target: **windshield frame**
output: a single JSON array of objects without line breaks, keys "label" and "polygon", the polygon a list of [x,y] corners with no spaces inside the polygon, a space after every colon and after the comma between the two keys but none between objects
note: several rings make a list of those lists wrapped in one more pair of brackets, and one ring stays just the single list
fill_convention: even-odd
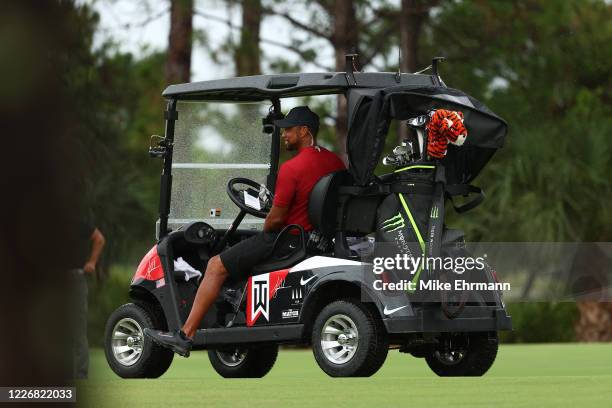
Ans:
[{"label": "windshield frame", "polygon": [[[176,142],[176,123],[179,119],[178,102],[181,100],[177,98],[171,98],[167,100],[166,110],[164,111],[165,125],[164,138],[161,143],[164,147],[162,173],[160,179],[159,217],[156,235],[159,241],[166,236],[172,231],[169,227],[170,213],[171,212],[173,185],[173,168],[178,168],[174,162],[174,150]],[[273,193],[278,173],[280,154],[280,144],[281,130],[275,126],[270,135],[269,158],[269,163],[268,172],[265,177],[265,183],[267,188]],[[281,113],[281,107],[280,98],[274,97],[267,101],[270,105],[269,112],[267,116],[269,120],[280,117]],[[222,103],[227,103],[227,101],[212,101],[204,100],[199,102],[209,104],[217,102]],[[262,127],[264,121],[265,115],[262,119]],[[223,168],[222,164],[219,168]]]}]

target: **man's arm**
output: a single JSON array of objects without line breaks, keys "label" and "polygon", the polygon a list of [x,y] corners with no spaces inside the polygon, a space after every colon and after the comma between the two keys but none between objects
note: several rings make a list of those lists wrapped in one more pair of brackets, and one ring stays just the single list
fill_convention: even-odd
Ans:
[{"label": "man's arm", "polygon": [[292,205],[296,191],[296,182],[295,175],[286,162],[280,167],[276,185],[276,189],[272,207],[265,220],[264,227],[264,232],[279,232],[284,226],[289,213],[289,209]]},{"label": "man's arm", "polygon": [[282,207],[273,205],[265,220],[264,227],[264,232],[277,232],[281,230],[285,226],[285,222],[287,218],[290,210],[286,207]]},{"label": "man's arm", "polygon": [[86,263],[83,268],[86,273],[91,274],[95,273],[96,266],[99,258],[101,254],[103,248],[105,244],[105,239],[99,229],[95,228],[90,238],[92,243],[92,247],[89,259]]}]

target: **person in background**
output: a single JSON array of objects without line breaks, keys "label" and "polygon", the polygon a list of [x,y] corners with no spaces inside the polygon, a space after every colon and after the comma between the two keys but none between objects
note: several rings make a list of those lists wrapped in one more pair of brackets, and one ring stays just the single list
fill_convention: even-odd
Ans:
[{"label": "person in background", "polygon": [[73,379],[87,379],[88,375],[89,362],[87,328],[88,304],[88,277],[95,274],[97,265],[105,243],[105,239],[102,233],[95,225],[91,217],[85,217],[75,222],[75,235],[74,267],[71,271],[73,284],[72,291],[73,335],[73,350],[72,354],[73,360]]}]

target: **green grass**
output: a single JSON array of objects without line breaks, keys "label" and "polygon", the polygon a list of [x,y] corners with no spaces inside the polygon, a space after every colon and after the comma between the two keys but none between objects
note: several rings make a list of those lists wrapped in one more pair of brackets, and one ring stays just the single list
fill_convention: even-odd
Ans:
[{"label": "green grass", "polygon": [[611,406],[612,401],[612,344],[544,344],[540,345],[501,345],[494,367],[482,378],[439,378],[431,372],[424,361],[391,350],[383,368],[374,377],[331,379],[318,368],[310,350],[282,350],[272,372],[262,379],[228,380],[220,377],[212,370],[205,352],[196,352],[188,359],[176,357],[168,372],[158,380],[122,380],[108,368],[102,350],[92,350],[90,380],[78,383],[78,400],[92,406],[135,407],[196,407],[331,407],[437,407],[570,407],[575,408]]}]

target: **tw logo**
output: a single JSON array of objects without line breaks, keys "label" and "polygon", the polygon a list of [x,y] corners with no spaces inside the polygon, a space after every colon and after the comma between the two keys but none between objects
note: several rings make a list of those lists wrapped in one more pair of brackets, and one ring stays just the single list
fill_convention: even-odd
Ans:
[{"label": "tw logo", "polygon": [[263,315],[268,322],[269,320],[269,274],[252,276],[251,287],[251,297],[252,301],[251,308],[251,320],[254,321],[259,317],[259,314]]}]

